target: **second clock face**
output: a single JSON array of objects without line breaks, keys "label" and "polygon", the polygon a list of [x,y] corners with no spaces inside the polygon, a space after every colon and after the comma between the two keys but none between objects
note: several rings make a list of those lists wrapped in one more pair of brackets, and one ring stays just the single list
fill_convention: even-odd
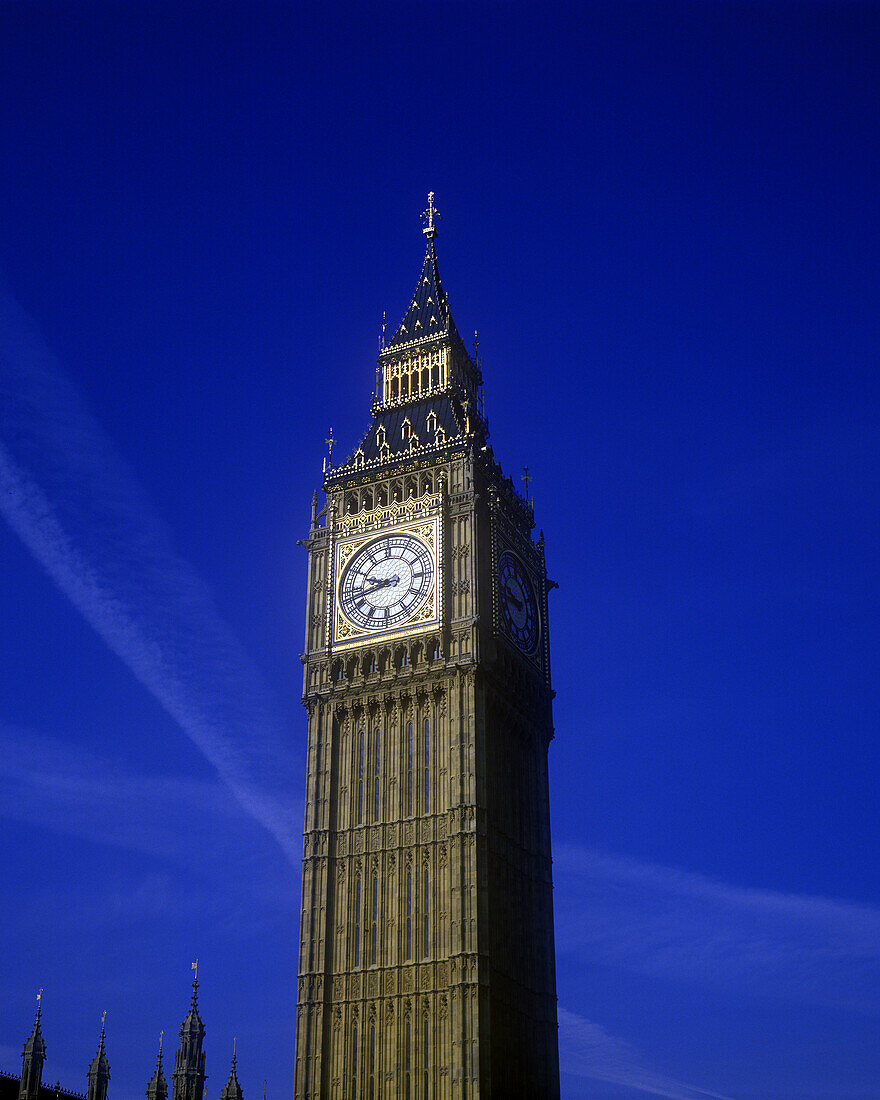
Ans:
[{"label": "second clock face", "polygon": [[425,543],[413,535],[403,533],[382,536],[365,545],[356,553],[343,572],[339,588],[339,600],[342,611],[348,619],[362,629],[372,631],[383,631],[404,623],[418,611],[431,591],[435,572],[432,552]]},{"label": "second clock face", "polygon": [[513,554],[506,552],[501,555],[498,566],[499,596],[501,615],[508,634],[519,648],[527,654],[535,650],[538,639],[538,610],[532,587],[521,564]]}]

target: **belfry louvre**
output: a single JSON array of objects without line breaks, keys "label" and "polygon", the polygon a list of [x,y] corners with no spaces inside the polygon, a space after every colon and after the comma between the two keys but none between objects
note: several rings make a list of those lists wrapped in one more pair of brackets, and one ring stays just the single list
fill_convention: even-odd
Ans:
[{"label": "belfry louvre", "polygon": [[309,555],[303,701],[308,714],[307,776],[296,1041],[295,1098],[439,1100],[484,1097],[553,1097],[559,1094],[547,759],[552,726],[544,533],[535,541],[533,507],[503,474],[490,446],[479,358],[469,354],[454,325],[437,270],[434,194],[424,215],[427,250],[416,288],[399,328],[381,350],[369,433],[343,465],[325,464],[321,512],[315,495],[307,547]]}]

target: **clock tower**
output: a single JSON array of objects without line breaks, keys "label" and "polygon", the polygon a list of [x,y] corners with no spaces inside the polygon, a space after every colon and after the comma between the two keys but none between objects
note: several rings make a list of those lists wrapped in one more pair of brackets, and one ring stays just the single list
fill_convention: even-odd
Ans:
[{"label": "clock tower", "polygon": [[455,327],[438,274],[436,214],[432,193],[424,216],[427,248],[415,291],[394,337],[381,348],[370,430],[342,465],[326,464],[323,481],[326,505],[319,513],[315,497],[310,531],[303,701],[309,717],[295,1071],[295,1098],[442,1100],[449,1098],[551,1098],[559,1094],[547,759],[552,729],[544,535],[535,540],[533,509],[502,472],[489,443],[479,362],[469,355]]}]

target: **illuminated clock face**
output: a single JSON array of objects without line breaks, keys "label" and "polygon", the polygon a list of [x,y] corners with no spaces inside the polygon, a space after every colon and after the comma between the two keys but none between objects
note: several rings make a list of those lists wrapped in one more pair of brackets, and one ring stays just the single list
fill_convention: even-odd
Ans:
[{"label": "illuminated clock face", "polygon": [[532,586],[520,562],[511,554],[506,552],[501,555],[498,568],[499,600],[501,615],[506,631],[514,642],[523,652],[530,653],[536,649],[538,638],[538,610]]},{"label": "illuminated clock face", "polygon": [[342,611],[349,620],[364,630],[384,631],[407,621],[418,611],[431,591],[435,572],[433,556],[427,545],[410,533],[384,535],[367,544],[356,553],[343,572],[339,588],[339,599]]}]

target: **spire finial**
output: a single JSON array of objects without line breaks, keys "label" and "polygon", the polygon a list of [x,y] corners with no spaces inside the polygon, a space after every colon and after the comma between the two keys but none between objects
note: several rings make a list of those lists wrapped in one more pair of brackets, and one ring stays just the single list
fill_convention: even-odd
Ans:
[{"label": "spire finial", "polygon": [[437,236],[437,230],[435,224],[435,219],[439,220],[440,215],[436,210],[434,206],[434,191],[428,193],[428,208],[422,213],[422,218],[425,223],[423,230],[424,235],[430,240]]},{"label": "spire finial", "polygon": [[329,434],[325,441],[327,443],[329,455],[327,464],[327,468],[332,469],[332,453],[334,442],[335,443],[333,430],[332,426],[329,430]]},{"label": "spire finial", "polygon": [[160,1067],[161,1067],[163,1055],[163,1047],[164,1029],[160,1030],[158,1053],[158,1062]]},{"label": "spire finial", "polygon": [[37,995],[37,1008],[36,1013],[37,1021],[39,1022],[41,1015],[41,1000],[43,989],[41,986]]},{"label": "spire finial", "polygon": [[103,1049],[104,1044],[105,1034],[105,1022],[107,1013],[105,1009],[102,1015],[101,1029],[100,1038],[100,1045]]},{"label": "spire finial", "polygon": [[232,1065],[234,1070],[236,1064],[236,1037],[233,1037],[233,1046]]}]

